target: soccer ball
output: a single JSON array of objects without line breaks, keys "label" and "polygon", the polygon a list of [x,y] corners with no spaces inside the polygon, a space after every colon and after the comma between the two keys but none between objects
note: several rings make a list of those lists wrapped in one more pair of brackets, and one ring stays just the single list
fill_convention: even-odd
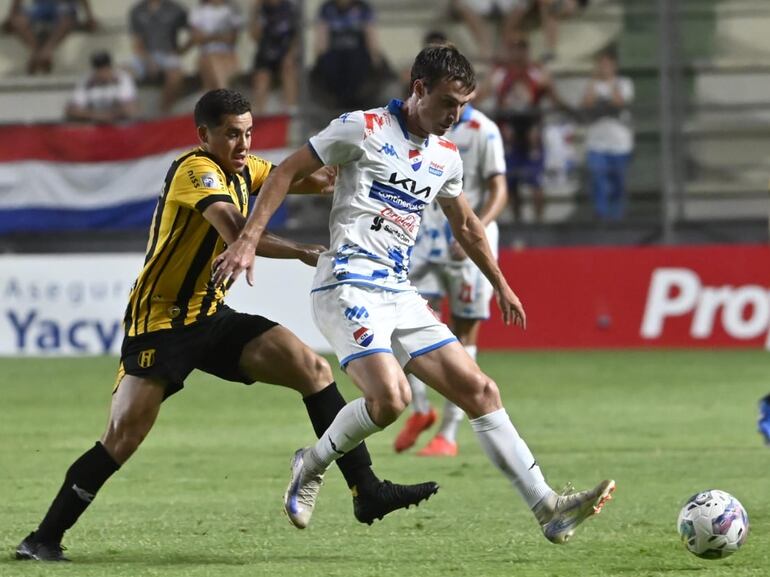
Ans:
[{"label": "soccer ball", "polygon": [[708,490],[694,495],[688,500],[679,513],[677,524],[679,534],[686,548],[696,556],[706,559],[717,559],[729,556],[740,548],[746,540],[749,532],[749,520],[745,509],[735,497],[721,490]]}]

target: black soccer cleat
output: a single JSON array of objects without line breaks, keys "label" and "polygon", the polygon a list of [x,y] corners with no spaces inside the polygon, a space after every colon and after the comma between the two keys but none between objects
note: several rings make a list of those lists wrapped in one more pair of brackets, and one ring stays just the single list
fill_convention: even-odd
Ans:
[{"label": "black soccer cleat", "polygon": [[35,532],[31,532],[18,546],[15,555],[16,559],[21,560],[32,560],[52,562],[65,562],[70,561],[63,553],[63,546],[59,543],[53,543],[40,541],[36,539]]},{"label": "black soccer cleat", "polygon": [[355,518],[360,522],[371,525],[376,519],[380,520],[386,515],[396,510],[409,507],[413,505],[417,506],[421,502],[428,499],[438,491],[439,485],[434,482],[428,482],[411,485],[394,484],[386,480],[368,487],[353,487],[353,502]]}]

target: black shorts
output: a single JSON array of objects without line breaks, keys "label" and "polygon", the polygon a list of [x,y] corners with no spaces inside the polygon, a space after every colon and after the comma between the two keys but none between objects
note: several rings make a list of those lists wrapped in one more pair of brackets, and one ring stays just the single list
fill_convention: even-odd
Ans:
[{"label": "black shorts", "polygon": [[236,312],[228,307],[224,308],[205,320],[177,329],[166,329],[124,338],[121,351],[121,370],[127,374],[139,377],[159,379],[166,383],[166,398],[183,388],[185,379],[195,368],[229,381],[250,384],[254,381],[240,372],[239,363],[242,350],[248,342],[279,324],[261,316]]}]

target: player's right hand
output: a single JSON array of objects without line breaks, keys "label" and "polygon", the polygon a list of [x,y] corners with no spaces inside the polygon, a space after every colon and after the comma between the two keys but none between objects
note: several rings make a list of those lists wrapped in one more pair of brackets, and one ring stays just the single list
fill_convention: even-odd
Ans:
[{"label": "player's right hand", "polygon": [[223,252],[213,261],[213,280],[215,285],[224,284],[228,284],[235,281],[243,271],[246,271],[246,278],[249,285],[253,287],[253,267],[255,255],[255,245],[243,238],[238,238]]},{"label": "player's right hand", "polygon": [[526,330],[526,314],[522,304],[518,297],[505,282],[499,289],[495,291],[499,307],[502,312],[504,322],[506,326],[513,324]]}]

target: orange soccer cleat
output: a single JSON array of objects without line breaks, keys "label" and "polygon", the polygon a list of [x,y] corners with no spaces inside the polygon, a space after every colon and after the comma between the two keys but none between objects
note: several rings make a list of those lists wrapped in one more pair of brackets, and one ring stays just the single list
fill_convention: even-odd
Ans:
[{"label": "orange soccer cleat", "polygon": [[435,411],[432,407],[428,413],[414,413],[408,419],[404,427],[397,437],[394,443],[395,451],[399,453],[408,449],[414,445],[422,432],[429,428],[435,423],[437,416]]},{"label": "orange soccer cleat", "polygon": [[420,451],[416,454],[419,456],[437,457],[452,457],[458,455],[458,447],[457,443],[448,440],[440,434],[438,434]]}]

